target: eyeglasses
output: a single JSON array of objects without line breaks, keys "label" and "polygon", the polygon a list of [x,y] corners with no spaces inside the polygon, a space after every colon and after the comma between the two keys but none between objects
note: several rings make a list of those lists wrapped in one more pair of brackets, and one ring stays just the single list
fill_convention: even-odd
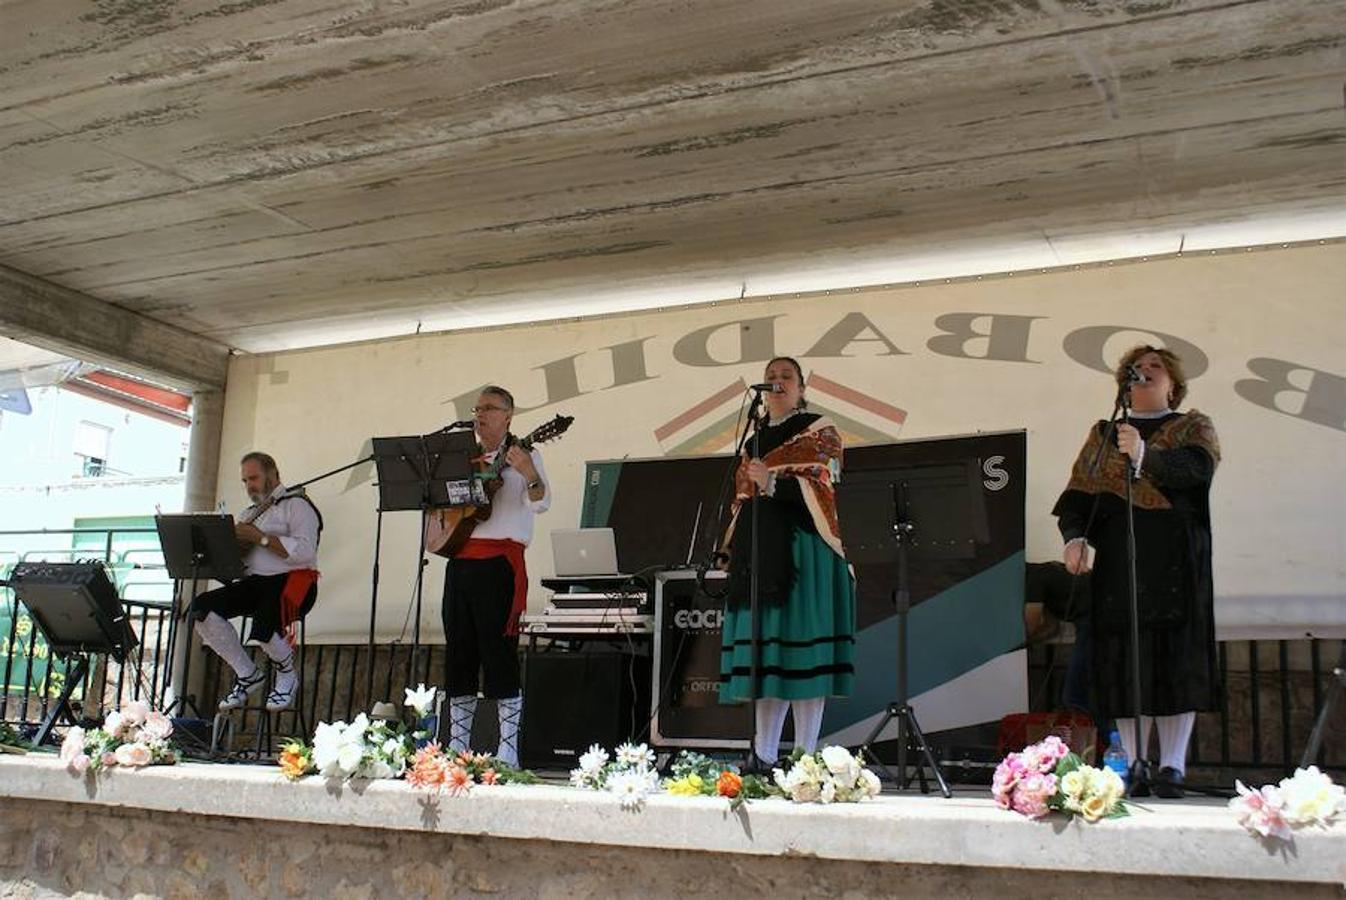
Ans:
[{"label": "eyeglasses", "polygon": [[471,411],[475,414],[496,411],[508,411],[507,408],[496,405],[486,405],[482,406],[474,406]]}]

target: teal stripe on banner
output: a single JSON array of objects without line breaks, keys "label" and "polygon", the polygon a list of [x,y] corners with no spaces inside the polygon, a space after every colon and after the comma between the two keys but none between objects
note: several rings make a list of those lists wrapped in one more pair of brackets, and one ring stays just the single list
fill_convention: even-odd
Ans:
[{"label": "teal stripe on banner", "polygon": [[[916,606],[909,614],[909,697],[916,697],[1024,644],[1023,618],[1025,557],[1021,551]],[[896,614],[856,634],[855,660],[856,675],[854,692],[850,698],[828,700],[822,732],[833,732],[881,712],[897,697],[897,619]]]},{"label": "teal stripe on banner", "polygon": [[587,462],[580,528],[608,527],[611,510],[614,500],[622,466],[621,461]]}]

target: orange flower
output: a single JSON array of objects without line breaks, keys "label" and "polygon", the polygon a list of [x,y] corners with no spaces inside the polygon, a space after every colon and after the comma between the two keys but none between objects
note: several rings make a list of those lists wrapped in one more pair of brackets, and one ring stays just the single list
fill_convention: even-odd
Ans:
[{"label": "orange flower", "polygon": [[498,774],[493,768],[489,768],[481,773],[480,777],[482,785],[496,785],[500,783]]},{"label": "orange flower", "polygon": [[405,777],[411,786],[421,788],[440,788],[445,783],[449,766],[448,760],[442,755],[440,745],[436,742],[432,742],[416,752]]},{"label": "orange flower", "polygon": [[473,783],[471,774],[464,768],[460,766],[453,766],[448,769],[444,787],[450,796],[462,796],[468,793]]},{"label": "orange flower", "polygon": [[283,775],[290,780],[295,780],[305,775],[307,767],[307,760],[301,750],[284,749],[279,756],[279,764]]},{"label": "orange flower", "polygon": [[737,774],[728,770],[724,770],[717,780],[716,785],[717,795],[729,798],[734,798],[738,796],[742,789],[742,778]]}]

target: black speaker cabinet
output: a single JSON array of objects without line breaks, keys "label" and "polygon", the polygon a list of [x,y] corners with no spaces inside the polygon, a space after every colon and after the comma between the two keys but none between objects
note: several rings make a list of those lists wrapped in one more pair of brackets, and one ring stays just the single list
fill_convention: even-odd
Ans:
[{"label": "black speaker cabinet", "polygon": [[525,657],[523,717],[520,754],[524,767],[570,769],[593,743],[609,749],[644,732],[649,705],[650,665],[649,656],[609,650],[585,650],[572,652],[530,649]]}]

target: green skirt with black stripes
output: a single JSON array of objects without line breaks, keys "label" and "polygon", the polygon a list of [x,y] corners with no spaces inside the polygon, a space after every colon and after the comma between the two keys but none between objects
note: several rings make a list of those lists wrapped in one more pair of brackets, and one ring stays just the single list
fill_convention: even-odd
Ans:
[{"label": "green skirt with black stripes", "polygon": [[[848,565],[816,534],[797,530],[793,535],[791,548],[796,577],[786,604],[760,607],[762,644],[760,665],[761,689],[756,696],[791,700],[850,695],[854,678],[853,657],[855,622],[855,591]],[[723,703],[741,702],[751,697],[752,624],[748,605],[727,605],[723,619],[719,701]]]}]

